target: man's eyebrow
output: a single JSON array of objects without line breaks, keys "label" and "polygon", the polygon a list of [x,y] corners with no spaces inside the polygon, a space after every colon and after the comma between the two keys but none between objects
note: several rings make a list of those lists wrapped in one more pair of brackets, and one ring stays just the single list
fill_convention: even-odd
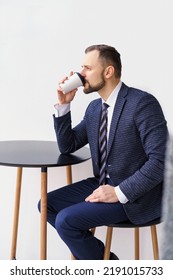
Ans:
[{"label": "man's eyebrow", "polygon": [[90,68],[92,67],[89,65],[83,64],[85,65],[81,65],[81,67]]}]

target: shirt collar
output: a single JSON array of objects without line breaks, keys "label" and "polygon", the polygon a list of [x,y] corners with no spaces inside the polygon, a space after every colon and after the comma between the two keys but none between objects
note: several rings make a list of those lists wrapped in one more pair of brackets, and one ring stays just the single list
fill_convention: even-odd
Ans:
[{"label": "shirt collar", "polygon": [[108,98],[106,102],[102,99],[102,103],[105,103],[109,105],[110,106],[114,106],[116,101],[117,97],[122,85],[122,81],[119,81],[119,82],[112,92]]}]

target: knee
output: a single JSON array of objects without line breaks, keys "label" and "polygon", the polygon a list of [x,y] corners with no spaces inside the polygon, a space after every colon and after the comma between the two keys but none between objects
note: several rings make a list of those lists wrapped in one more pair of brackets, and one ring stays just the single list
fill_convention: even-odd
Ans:
[{"label": "knee", "polygon": [[71,224],[70,221],[72,220],[71,217],[70,212],[69,214],[68,208],[67,210],[66,208],[62,210],[57,214],[55,222],[55,227],[57,231],[59,234],[60,235],[64,234],[62,233],[70,229],[71,228]]}]

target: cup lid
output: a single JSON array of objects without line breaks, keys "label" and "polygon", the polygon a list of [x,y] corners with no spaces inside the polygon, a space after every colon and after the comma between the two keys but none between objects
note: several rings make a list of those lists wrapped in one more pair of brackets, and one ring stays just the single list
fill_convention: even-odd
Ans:
[{"label": "cup lid", "polygon": [[79,77],[81,79],[83,86],[85,83],[85,79],[79,72],[75,72]]}]

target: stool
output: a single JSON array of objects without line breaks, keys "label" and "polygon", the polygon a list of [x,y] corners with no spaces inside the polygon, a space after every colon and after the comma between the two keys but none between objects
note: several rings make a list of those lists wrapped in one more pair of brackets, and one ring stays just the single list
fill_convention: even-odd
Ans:
[{"label": "stool", "polygon": [[107,228],[106,240],[105,244],[104,257],[103,259],[105,260],[109,260],[110,254],[111,242],[112,240],[113,228],[134,228],[134,242],[135,256],[135,260],[139,260],[140,259],[139,256],[140,255],[139,248],[139,229],[143,227],[150,227],[151,229],[151,234],[153,249],[153,255],[155,260],[158,260],[159,256],[158,249],[158,244],[156,226],[157,224],[161,223],[161,221],[159,217],[158,219],[156,219],[147,223],[139,225],[134,225],[133,223],[129,222],[125,222],[114,224],[109,225]]}]

